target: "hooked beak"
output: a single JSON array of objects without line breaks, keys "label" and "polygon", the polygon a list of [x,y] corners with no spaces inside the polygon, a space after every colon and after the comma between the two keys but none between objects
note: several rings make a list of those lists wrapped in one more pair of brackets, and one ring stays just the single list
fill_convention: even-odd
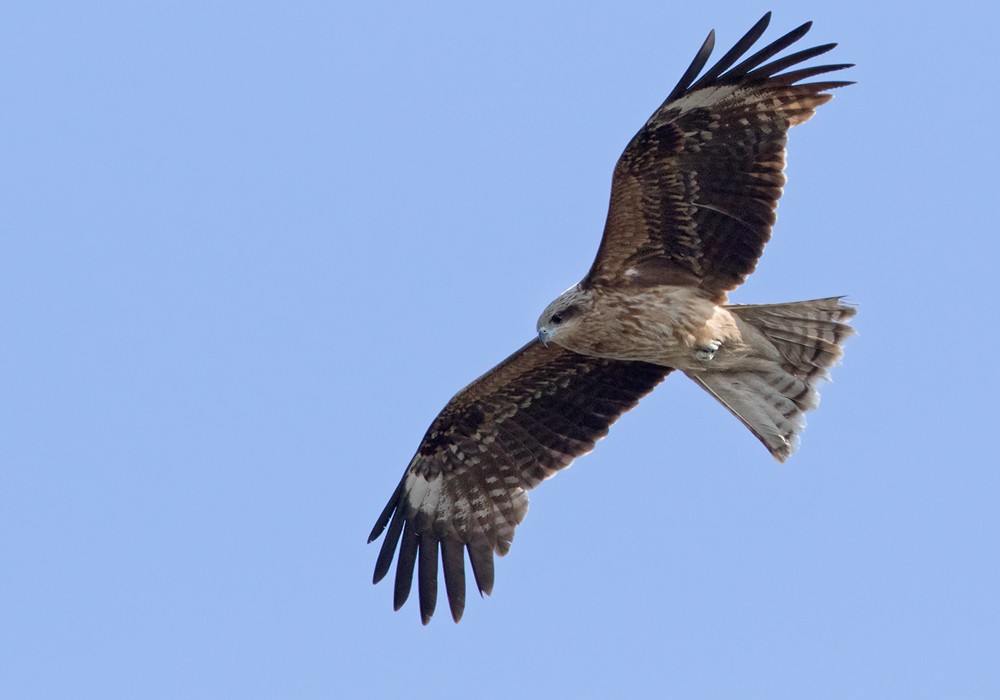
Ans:
[{"label": "hooked beak", "polygon": [[538,331],[538,340],[543,346],[547,346],[550,340],[551,336],[549,329],[545,327],[541,327]]}]

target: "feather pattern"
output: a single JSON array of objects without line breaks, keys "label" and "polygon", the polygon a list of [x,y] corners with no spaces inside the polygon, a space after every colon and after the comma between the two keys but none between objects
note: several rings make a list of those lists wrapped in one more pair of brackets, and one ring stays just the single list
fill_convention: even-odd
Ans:
[{"label": "feather pattern", "polygon": [[376,561],[373,582],[384,580],[396,559],[393,602],[397,610],[407,601],[416,575],[421,620],[428,624],[437,604],[439,565],[453,620],[461,619],[466,601],[466,554],[480,594],[491,594],[495,582],[494,556],[506,554],[529,505],[526,492],[591,450],[612,424],[676,368],[695,380],[740,419],[780,461],[788,457],[804,424],[803,414],[819,402],[816,385],[839,358],[854,310],[835,299],[761,306],[725,306],[726,295],[752,272],[770,236],[782,190],[788,129],[809,119],[843,81],[801,82],[849,66],[841,64],[796,67],[834,48],[830,43],[779,56],[811,29],[807,22],[748,56],[770,22],[769,12],[711,67],[706,70],[716,39],[712,31],[667,99],[632,139],[615,166],[607,224],[595,261],[585,279],[550,304],[539,321],[539,336],[547,345],[532,341],[457,394],[434,420],[370,534],[369,543],[385,533]]},{"label": "feather pattern", "polygon": [[465,601],[464,554],[467,550],[478,590],[485,595],[492,592],[494,577],[493,554],[507,554],[516,528],[528,510],[527,491],[589,451],[621,414],[632,408],[670,372],[669,368],[645,363],[592,358],[533,341],[457,394],[432,423],[402,480],[371,531],[370,543],[388,527],[375,567],[374,583],[386,576],[398,547],[393,606],[398,610],[408,598],[416,567],[421,617],[426,625],[436,606],[439,548],[451,613],[456,622],[462,617]]},{"label": "feather pattern", "polygon": [[741,40],[698,80],[694,80],[706,64],[715,39],[711,33],[677,86],[627,146],[615,167],[608,218],[599,251],[583,286],[646,285],[682,281],[698,287],[719,303],[753,271],[775,224],[775,211],[785,183],[784,170],[788,129],[809,119],[816,108],[832,98],[828,90],[851,84],[840,80],[798,84],[802,80],[845,68],[850,64],[831,64],[781,72],[833,49],[835,43],[812,47],[766,63],[808,33],[812,23],[803,24],[732,67],[762,35],[771,17],[768,12]]},{"label": "feather pattern", "polygon": [[854,307],[843,303],[840,297],[807,301],[762,305],[734,305],[725,307],[745,326],[754,329],[753,334],[764,347],[758,349],[751,363],[728,371],[704,371],[686,374],[718,400],[758,438],[778,461],[784,462],[797,448],[800,436],[806,425],[805,412],[819,407],[819,383],[828,378],[829,370],[843,355],[842,345],[855,331],[846,323],[857,313]]}]

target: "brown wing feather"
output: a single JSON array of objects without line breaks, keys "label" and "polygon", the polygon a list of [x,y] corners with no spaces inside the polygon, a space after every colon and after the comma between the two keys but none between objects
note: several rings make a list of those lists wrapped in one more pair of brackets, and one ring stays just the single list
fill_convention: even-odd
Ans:
[{"label": "brown wing feather", "polygon": [[457,394],[432,423],[401,481],[370,534],[369,543],[389,527],[375,565],[375,584],[387,575],[398,544],[399,548],[393,602],[397,611],[407,599],[416,567],[422,620],[428,623],[436,604],[439,547],[452,617],[458,622],[464,609],[465,591],[464,552],[468,553],[478,590],[489,595],[493,585],[493,554],[507,554],[516,527],[526,515],[528,500],[525,492],[590,450],[620,415],[632,408],[672,370],[640,362],[628,362],[586,357],[553,345],[545,347],[534,340]]},{"label": "brown wing feather", "polygon": [[850,64],[816,66],[780,73],[788,68],[833,49],[834,43],[811,48],[765,63],[807,33],[810,23],[800,26],[731,68],[762,34],[770,18],[769,12],[713,67],[695,82],[711,51],[715,33],[711,33],[676,88],[627,146],[615,168],[608,218],[600,248],[584,285],[655,284],[695,284],[720,301],[753,271],[770,235],[784,182],[785,149],[788,129],[809,119],[817,107],[833,97],[825,91],[851,83],[831,81],[795,84],[816,75],[845,68]]}]

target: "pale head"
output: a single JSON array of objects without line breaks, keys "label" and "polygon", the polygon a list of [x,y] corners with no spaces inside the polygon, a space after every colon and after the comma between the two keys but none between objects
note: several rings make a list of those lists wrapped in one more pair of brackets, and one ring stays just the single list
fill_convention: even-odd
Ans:
[{"label": "pale head", "polygon": [[545,308],[537,323],[538,339],[544,346],[551,342],[559,342],[559,336],[572,333],[574,328],[579,324],[590,302],[590,295],[578,284],[565,291]]}]

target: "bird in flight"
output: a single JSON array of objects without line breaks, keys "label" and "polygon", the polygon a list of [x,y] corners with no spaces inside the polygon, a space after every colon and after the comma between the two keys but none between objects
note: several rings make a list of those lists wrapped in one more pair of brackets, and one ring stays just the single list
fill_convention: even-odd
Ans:
[{"label": "bird in flight", "polygon": [[451,616],[458,623],[465,609],[465,552],[480,594],[491,594],[494,582],[494,554],[505,555],[529,505],[526,492],[591,450],[612,424],[676,369],[714,396],[783,463],[794,450],[805,423],[803,414],[818,404],[817,386],[842,353],[841,344],[853,331],[846,323],[856,311],[837,298],[763,305],[728,305],[726,296],[752,273],[770,236],[783,186],[787,133],[833,97],[829,91],[852,83],[828,80],[801,82],[852,64],[799,65],[834,48],[829,43],[774,58],[808,33],[809,22],[744,58],[769,24],[769,12],[713,66],[702,74],[715,44],[712,31],[672,92],[627,145],[614,170],[608,216],[596,259],[585,277],[546,307],[537,323],[537,337],[454,396],[434,420],[369,536],[369,543],[387,531],[376,561],[374,583],[386,577],[398,547],[394,593],[395,610],[405,603],[416,571],[422,622],[428,624],[437,602],[439,551]]}]

